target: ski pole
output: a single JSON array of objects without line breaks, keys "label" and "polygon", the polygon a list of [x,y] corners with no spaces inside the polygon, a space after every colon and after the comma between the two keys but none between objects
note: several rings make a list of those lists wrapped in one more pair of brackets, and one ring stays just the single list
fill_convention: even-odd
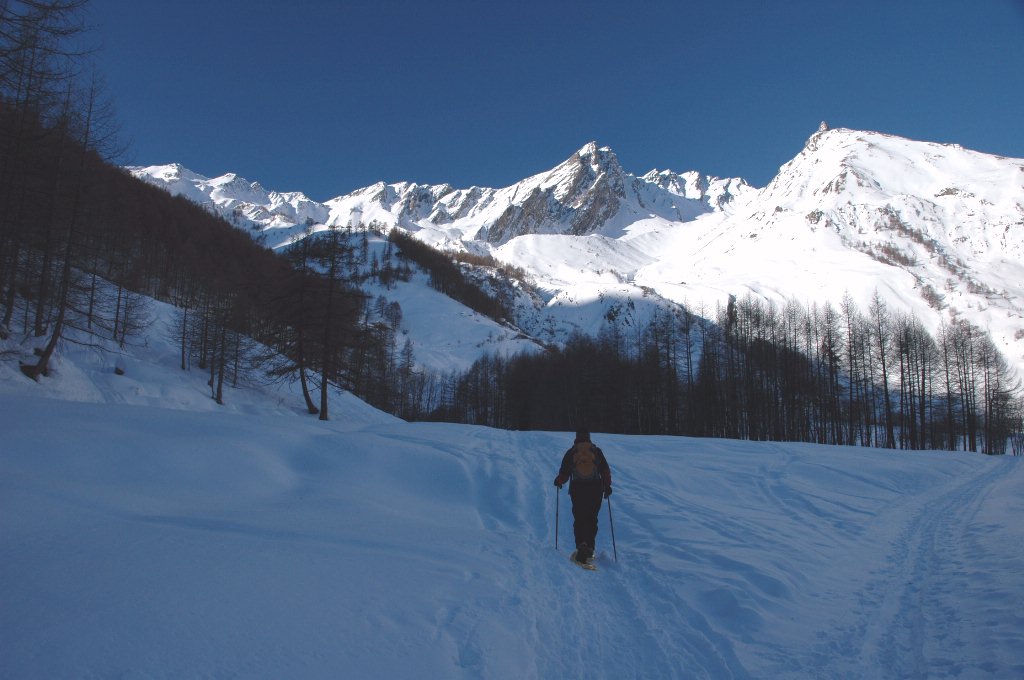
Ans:
[{"label": "ski pole", "polygon": [[616,563],[617,561],[617,550],[615,538],[614,525],[612,512],[612,508],[610,500],[610,495],[607,498],[611,535],[613,546],[613,552]]},{"label": "ski pole", "polygon": [[559,518],[560,489],[556,486],[556,514],[555,537],[555,546],[556,552],[558,549]]}]

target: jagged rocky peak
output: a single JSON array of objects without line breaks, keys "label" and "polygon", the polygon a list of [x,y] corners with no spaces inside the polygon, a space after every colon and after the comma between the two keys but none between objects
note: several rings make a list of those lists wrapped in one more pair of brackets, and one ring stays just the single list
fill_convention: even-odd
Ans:
[{"label": "jagged rocky peak", "polygon": [[374,184],[358,189],[347,194],[328,201],[328,203],[335,203],[343,201],[347,199],[363,198],[383,204],[386,201],[388,193],[388,185],[383,181],[379,181]]},{"label": "jagged rocky peak", "polygon": [[595,176],[605,175],[609,178],[614,178],[615,183],[620,184],[627,173],[622,167],[617,156],[609,146],[599,147],[596,142],[590,142],[580,149],[576,154],[582,163],[586,164]]},{"label": "jagged rocky peak", "polygon": [[399,203],[401,204],[399,219],[404,221],[409,220],[414,221],[422,219],[429,219],[431,214],[435,212],[437,203],[440,198],[455,191],[449,184],[435,185],[422,185],[413,183],[405,186],[400,193]]},{"label": "jagged rocky peak", "polygon": [[624,196],[624,190],[626,174],[613,151],[607,147],[599,147],[596,142],[589,142],[575,153],[571,157],[548,173],[541,185],[541,189],[550,190],[553,198],[561,204],[574,207],[578,206],[596,191],[602,193],[609,192],[620,197]]},{"label": "jagged rocky peak", "polygon": [[179,163],[170,163],[172,164],[150,166],[146,167],[140,166],[128,166],[128,170],[136,177],[147,178],[168,183],[174,182],[179,180],[192,181],[202,181],[207,179],[191,171]]},{"label": "jagged rocky peak", "polygon": [[815,151],[822,137],[830,132],[832,129],[827,121],[821,121],[816,131],[810,136],[805,144],[805,149],[811,151]]},{"label": "jagged rocky peak", "polygon": [[563,233],[579,235],[593,232],[617,213],[626,195],[627,176],[613,151],[607,147],[599,147],[595,141],[585,145],[560,165],[548,172],[525,180],[518,185],[524,191],[516,201],[510,205],[487,230],[487,240],[493,243],[502,243],[511,238],[528,233]]},{"label": "jagged rocky peak", "polygon": [[694,200],[703,200],[706,196],[709,186],[709,178],[698,171],[690,171],[682,173],[677,173],[670,170],[660,170],[653,169],[643,176],[642,180],[675,195]]},{"label": "jagged rocky peak", "polygon": [[599,147],[596,141],[590,141],[578,150],[574,156],[590,166],[594,171],[606,171],[609,169],[616,169],[621,170],[617,157],[613,150],[608,146]]},{"label": "jagged rocky peak", "polygon": [[178,179],[183,177],[186,173],[193,174],[185,168],[180,163],[174,163],[160,167],[160,172],[153,174],[159,176],[164,179]]}]

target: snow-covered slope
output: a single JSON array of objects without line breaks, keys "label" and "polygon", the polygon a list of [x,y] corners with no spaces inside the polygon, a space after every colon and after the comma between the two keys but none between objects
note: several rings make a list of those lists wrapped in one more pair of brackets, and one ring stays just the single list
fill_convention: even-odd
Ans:
[{"label": "snow-covered slope", "polygon": [[[259,235],[265,230],[295,238],[307,224],[327,223],[329,211],[325,206],[310,199],[300,192],[286,192],[268,191],[257,182],[251,182],[232,173],[213,178],[202,177],[177,163],[166,165],[127,168],[133,175],[162,188],[175,195],[180,195],[207,207],[237,226],[249,229]],[[267,244],[277,248],[284,243],[284,239]]]},{"label": "snow-covered slope", "polygon": [[[1024,664],[1024,570],[1020,570],[1024,477],[1021,458],[595,434],[612,464],[615,493],[599,519],[597,574],[572,566],[569,498],[550,485],[569,433],[509,432],[447,424],[407,424],[350,401],[326,424],[283,407],[272,392],[247,388],[231,395],[232,412],[200,400],[204,376],[184,373],[157,347],[153,357],[140,350],[125,377],[87,366],[89,350],[72,350],[40,386],[14,371],[0,376],[0,676],[14,680],[64,677],[425,678],[490,679],[1020,677]],[[82,396],[88,387],[96,398],[75,402],[39,396]],[[614,509],[615,547],[609,521]]]},{"label": "snow-covered slope", "polygon": [[[0,341],[0,399],[17,399],[22,397],[191,411],[275,416],[305,413],[299,384],[261,384],[257,376],[237,389],[227,387],[223,406],[212,399],[208,373],[201,370],[181,370],[181,354],[177,326],[180,322],[173,306],[146,298],[149,321],[141,335],[122,347],[115,342],[70,331],[51,361],[50,376],[37,382],[26,379],[18,368],[19,361],[32,362],[33,349],[40,341],[28,338],[19,343],[15,337]],[[344,414],[346,422],[353,424],[392,422],[398,419],[373,408],[347,392],[331,387],[331,409]],[[0,414],[4,425],[13,423]]]},{"label": "snow-covered slope", "polygon": [[229,175],[210,181],[173,166],[132,169],[138,177],[199,200],[229,216],[261,206],[260,218],[244,223],[274,248],[300,238],[307,219],[321,225],[395,225],[438,247],[487,254],[526,270],[541,293],[540,310],[516,321],[530,335],[554,342],[573,329],[597,329],[613,303],[648,309],[677,303],[713,311],[732,295],[751,294],[778,302],[839,303],[847,292],[863,310],[877,289],[890,310],[916,314],[932,330],[954,318],[964,318],[989,331],[1014,367],[1024,370],[1024,162],[945,145],[914,141],[878,133],[823,127],[765,189],[756,190],[739,179],[717,179],[695,172],[652,171],[640,177],[624,172],[612,150],[590,143],[555,168],[501,189],[381,183],[305,209],[257,200],[262,189]]},{"label": "snow-covered slope", "polygon": [[418,271],[409,282],[395,281],[388,288],[371,282],[364,289],[372,295],[399,305],[402,313],[400,331],[396,341],[400,350],[410,341],[416,363],[441,373],[466,371],[485,352],[510,356],[526,352],[538,351],[540,347],[537,340],[526,336],[518,329],[498,322],[472,310],[431,287],[426,274]]},{"label": "snow-covered slope", "polygon": [[[834,301],[839,283],[855,292],[874,282],[898,308],[909,308],[923,317],[965,317],[995,333],[1018,366],[1024,358],[1024,347],[1014,335],[1024,330],[1024,161],[969,151],[958,146],[923,143],[877,133],[837,130],[820,132],[812,136],[803,152],[786,165],[750,206],[732,220],[732,227],[743,221],[758,250],[767,245],[769,252],[788,251],[809,285],[795,290],[825,289]],[[793,293],[792,285],[782,290]]]}]

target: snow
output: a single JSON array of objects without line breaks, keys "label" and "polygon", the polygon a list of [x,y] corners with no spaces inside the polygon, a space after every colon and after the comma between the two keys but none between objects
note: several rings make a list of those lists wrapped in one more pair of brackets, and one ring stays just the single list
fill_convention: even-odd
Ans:
[{"label": "snow", "polygon": [[406,340],[411,341],[416,363],[442,374],[467,371],[478,357],[485,352],[507,356],[540,351],[540,346],[517,331],[471,310],[431,287],[426,274],[416,272],[408,283],[397,279],[389,288],[375,284],[364,285],[364,290],[372,296],[382,296],[400,305],[402,310],[401,331],[396,341],[398,351],[402,349]]},{"label": "snow", "polygon": [[[155,333],[126,354],[127,376],[113,376],[114,358],[71,346],[40,385],[23,378],[8,358],[0,366],[0,677],[491,678],[1004,678],[1024,676],[1024,571],[1020,567],[1024,474],[1021,458],[593,433],[612,465],[615,493],[601,512],[596,574],[577,569],[566,559],[572,550],[569,499],[550,484],[571,433],[504,431],[448,424],[406,423],[336,394],[328,423],[302,414],[294,386],[232,388],[222,408],[212,403],[202,373],[179,371],[172,343]],[[612,553],[608,510],[613,510],[618,562]],[[560,546],[554,548],[557,512]]]},{"label": "snow", "polygon": [[[500,189],[381,183],[317,205],[300,194],[269,193],[263,200],[249,183],[229,174],[211,181],[176,165],[131,169],[139,177],[215,209],[275,248],[301,237],[306,217],[319,225],[378,224],[401,227],[434,247],[488,255],[523,269],[542,292],[544,309],[513,321],[525,334],[558,344],[576,330],[601,328],[605,306],[588,303],[569,313],[570,301],[625,296],[638,301],[653,292],[661,304],[680,303],[709,312],[747,294],[782,305],[789,301],[839,307],[847,293],[863,312],[877,290],[890,312],[915,315],[932,332],[961,318],[989,332],[1019,375],[1024,375],[1024,264],[1024,160],[975,152],[959,146],[916,141],[885,134],[839,128],[817,132],[766,188],[755,189],[739,179],[719,179],[696,172],[651,171],[640,177],[626,173],[611,149],[590,142],[556,167]],[[600,223],[572,221],[597,206]],[[462,355],[455,364],[470,363],[488,348],[480,343],[474,356]],[[507,230],[493,234],[495,224],[505,224]],[[486,233],[498,243],[481,239]]]}]

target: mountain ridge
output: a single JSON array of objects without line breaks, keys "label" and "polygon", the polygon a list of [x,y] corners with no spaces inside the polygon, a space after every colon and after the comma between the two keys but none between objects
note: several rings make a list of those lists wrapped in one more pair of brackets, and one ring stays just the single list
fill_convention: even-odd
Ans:
[{"label": "mountain ridge", "polygon": [[554,315],[566,327],[592,332],[599,327],[607,305],[586,305],[597,300],[641,300],[653,293],[663,304],[723,305],[730,296],[752,295],[776,302],[838,303],[847,294],[864,307],[877,290],[892,310],[920,317],[932,330],[961,317],[990,332],[1013,366],[1024,371],[1024,167],[1024,161],[970,150],[957,145],[915,141],[893,135],[822,126],[764,188],[756,189],[740,178],[717,178],[695,171],[652,170],[641,176],[627,173],[611,149],[590,141],[557,166],[504,188],[379,183],[318,204],[298,192],[270,192],[235,175],[187,180],[180,170],[170,182],[157,167],[129,169],[135,176],[203,203],[276,249],[296,241],[310,225],[315,230],[348,225],[403,229],[436,248],[489,255],[527,271],[544,295],[532,332]]}]

